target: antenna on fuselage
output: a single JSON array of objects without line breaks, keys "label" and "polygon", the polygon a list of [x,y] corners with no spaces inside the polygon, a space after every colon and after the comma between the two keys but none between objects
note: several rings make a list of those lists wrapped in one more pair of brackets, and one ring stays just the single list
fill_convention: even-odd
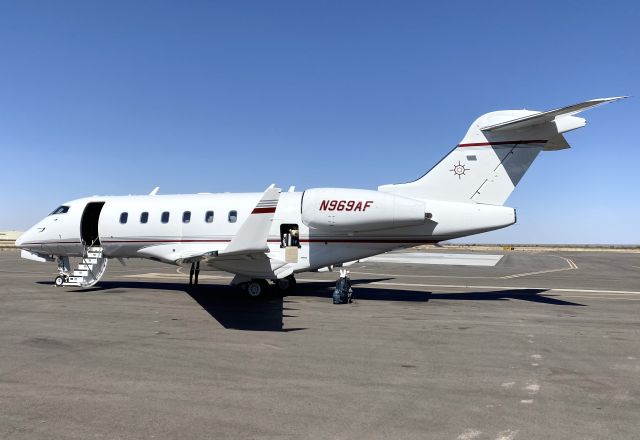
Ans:
[{"label": "antenna on fuselage", "polygon": [[158,192],[160,188],[159,186],[155,187],[149,194],[150,195],[155,196]]}]

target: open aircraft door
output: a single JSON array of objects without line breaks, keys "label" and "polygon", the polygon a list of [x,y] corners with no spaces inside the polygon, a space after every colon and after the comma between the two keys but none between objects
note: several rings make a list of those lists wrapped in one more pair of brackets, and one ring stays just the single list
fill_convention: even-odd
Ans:
[{"label": "open aircraft door", "polygon": [[296,224],[286,224],[284,223],[280,225],[280,247],[283,253],[283,260],[287,263],[298,263],[300,250],[299,226]]},{"label": "open aircraft door", "polygon": [[106,202],[89,202],[86,206],[83,212],[80,224],[81,240],[85,246],[100,246],[100,241],[98,225],[100,214],[105,203]]}]

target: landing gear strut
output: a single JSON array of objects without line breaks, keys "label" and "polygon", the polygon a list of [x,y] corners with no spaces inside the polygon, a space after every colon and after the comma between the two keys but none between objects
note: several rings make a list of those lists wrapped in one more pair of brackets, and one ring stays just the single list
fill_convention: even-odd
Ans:
[{"label": "landing gear strut", "polygon": [[189,285],[198,285],[198,280],[200,269],[200,263],[199,261],[191,264],[191,266],[189,278]]},{"label": "landing gear strut", "polygon": [[63,287],[64,283],[68,281],[70,270],[70,266],[69,257],[63,256],[65,257],[58,257],[57,261],[58,267],[58,274],[54,280],[54,285],[57,287]]}]

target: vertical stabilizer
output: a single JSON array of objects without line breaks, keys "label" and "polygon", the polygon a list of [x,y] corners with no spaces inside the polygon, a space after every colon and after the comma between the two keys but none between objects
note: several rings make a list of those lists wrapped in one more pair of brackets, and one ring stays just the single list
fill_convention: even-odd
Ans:
[{"label": "vertical stabilizer", "polygon": [[526,110],[505,110],[484,114],[471,125],[462,141],[444,158],[420,179],[409,183],[385,185],[378,187],[379,191],[393,193],[409,197],[437,200],[498,205],[503,205],[523,176],[540,152],[569,148],[569,144],[561,134],[587,125],[585,119],[573,115],[588,108],[621,99],[621,97],[592,100],[546,112],[538,112]]}]

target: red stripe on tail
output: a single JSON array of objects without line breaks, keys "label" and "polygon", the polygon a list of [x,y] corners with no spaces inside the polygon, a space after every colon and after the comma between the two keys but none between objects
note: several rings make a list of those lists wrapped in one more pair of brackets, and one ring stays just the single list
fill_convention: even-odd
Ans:
[{"label": "red stripe on tail", "polygon": [[276,209],[275,207],[269,208],[262,208],[256,207],[251,213],[251,214],[270,213],[275,213]]}]

